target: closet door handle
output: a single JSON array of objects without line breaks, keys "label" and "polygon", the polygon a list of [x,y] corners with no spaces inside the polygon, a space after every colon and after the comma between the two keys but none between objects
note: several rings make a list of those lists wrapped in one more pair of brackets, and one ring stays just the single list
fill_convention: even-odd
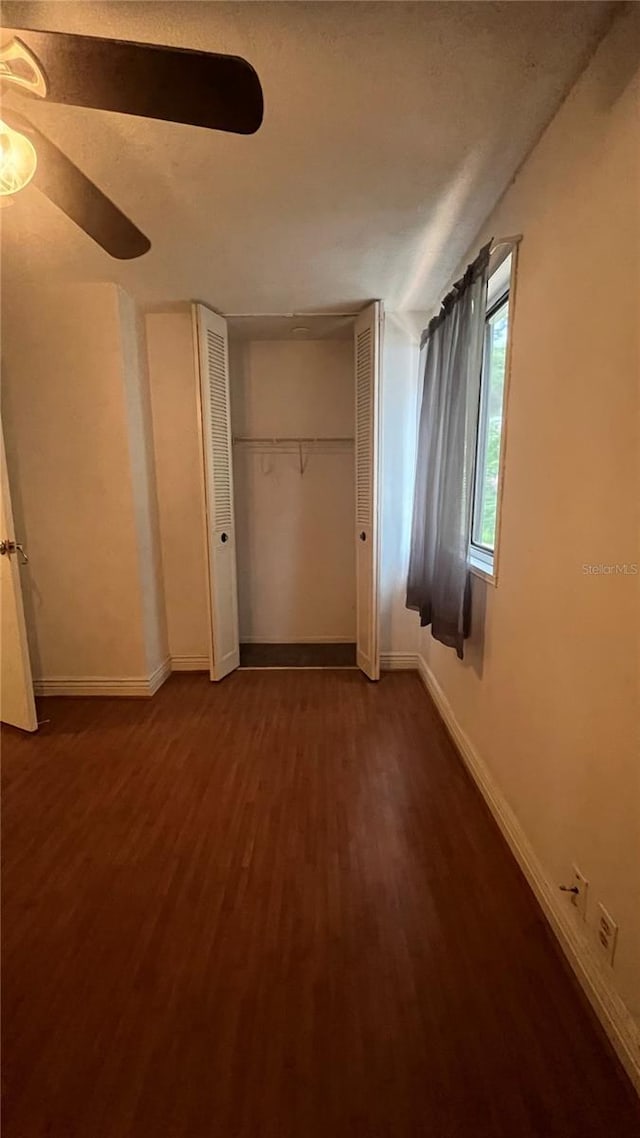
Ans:
[{"label": "closet door handle", "polygon": [[359,536],[361,541],[364,542],[366,541],[366,533],[364,530],[360,532]]},{"label": "closet door handle", "polygon": [[221,542],[226,543],[228,540],[228,534],[224,531],[221,535]]},{"label": "closet door handle", "polygon": [[21,558],[19,564],[24,565],[28,563],[29,559],[21,543],[17,543],[10,539],[5,539],[0,542],[0,555],[5,555],[9,556],[13,553],[18,552]]}]

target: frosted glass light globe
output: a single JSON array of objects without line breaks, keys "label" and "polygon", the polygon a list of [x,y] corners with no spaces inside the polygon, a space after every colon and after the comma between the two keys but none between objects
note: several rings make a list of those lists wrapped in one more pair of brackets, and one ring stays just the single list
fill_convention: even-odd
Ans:
[{"label": "frosted glass light globe", "polygon": [[11,195],[16,193],[27,185],[34,176],[37,165],[37,155],[33,145],[29,139],[0,120],[0,195]]}]

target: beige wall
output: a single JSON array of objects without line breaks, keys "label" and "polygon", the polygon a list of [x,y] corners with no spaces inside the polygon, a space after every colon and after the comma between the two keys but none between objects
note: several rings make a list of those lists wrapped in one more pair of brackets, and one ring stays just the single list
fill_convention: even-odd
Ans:
[{"label": "beige wall", "polygon": [[30,559],[22,577],[33,671],[35,679],[146,677],[164,655],[158,600],[159,583],[154,579],[153,472],[147,461],[147,428],[142,410],[144,379],[134,351],[136,318],[132,301],[113,285],[99,284],[49,287],[31,282],[4,281],[2,303],[2,409],[16,528],[28,549]]},{"label": "beige wall", "polygon": [[617,23],[477,239],[475,250],[487,236],[522,233],[514,324],[498,587],[474,583],[474,632],[464,664],[424,632],[421,648],[461,727],[502,790],[551,882],[567,882],[575,862],[589,881],[589,935],[595,939],[596,907],[600,900],[619,924],[619,942],[611,979],[633,1014],[640,1019],[640,917],[639,576],[585,575],[584,564],[640,563],[638,437],[640,274],[639,86],[637,68],[640,11],[636,7]]},{"label": "beige wall", "polygon": [[382,654],[416,654],[420,632],[413,613],[406,609],[405,598],[413,498],[415,458],[417,432],[419,345],[415,328],[401,314],[389,312],[385,315],[380,406],[381,424],[380,436],[381,454],[380,507],[380,644]]},{"label": "beige wall", "polygon": [[[309,453],[301,476],[299,453],[256,453],[240,446],[234,449],[235,506],[240,630],[241,641],[292,642],[298,641],[355,640],[354,447],[335,453]],[[349,341],[272,341],[239,342],[231,346],[231,399],[233,434],[252,437],[354,437],[353,343]]]},{"label": "beige wall", "polygon": [[132,490],[137,541],[141,608],[144,632],[147,667],[150,674],[165,661],[168,654],[168,646],[162,572],[156,478],[144,319],[132,298],[119,289],[119,308],[123,379],[126,403]]},{"label": "beige wall", "polygon": [[198,428],[198,380],[194,356],[191,314],[185,305],[185,311],[147,315],[146,326],[163,570],[169,650],[173,660],[206,661],[209,652],[208,577],[204,528],[204,493],[201,446]]}]

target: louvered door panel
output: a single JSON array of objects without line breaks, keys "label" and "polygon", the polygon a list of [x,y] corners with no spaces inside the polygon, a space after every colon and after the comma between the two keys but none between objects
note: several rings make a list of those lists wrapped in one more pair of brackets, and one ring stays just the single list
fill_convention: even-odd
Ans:
[{"label": "louvered door panel", "polygon": [[210,443],[212,465],[214,502],[214,519],[216,528],[230,527],[233,521],[231,475],[231,463],[228,439],[228,425],[230,417],[226,347],[225,336],[208,328],[206,332],[208,372],[208,385],[210,405]]},{"label": "louvered door panel", "polygon": [[356,335],[356,437],[357,441],[356,454],[356,523],[368,526],[371,520],[372,462],[372,397],[371,382],[373,333],[371,326],[366,326]]},{"label": "louvered door panel", "polygon": [[355,387],[356,435],[355,442],[356,464],[356,563],[357,585],[357,659],[359,667],[372,679],[379,679],[378,612],[378,476],[379,384],[382,312],[380,302],[375,302],[359,314],[355,326]]},{"label": "louvered door panel", "polygon": [[200,381],[202,433],[204,469],[210,604],[210,672],[212,680],[219,680],[239,665],[239,645],[235,535],[231,438],[227,325],[224,319],[201,305],[193,305],[193,313]]}]

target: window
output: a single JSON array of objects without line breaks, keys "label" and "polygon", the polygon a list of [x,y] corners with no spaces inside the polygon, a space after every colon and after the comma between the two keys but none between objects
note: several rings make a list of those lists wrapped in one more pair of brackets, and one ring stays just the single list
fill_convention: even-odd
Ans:
[{"label": "window", "polygon": [[501,460],[503,447],[503,431],[510,308],[510,298],[514,253],[510,252],[489,277],[478,420],[477,446],[469,563],[473,570],[490,579],[494,579],[499,505]]}]

